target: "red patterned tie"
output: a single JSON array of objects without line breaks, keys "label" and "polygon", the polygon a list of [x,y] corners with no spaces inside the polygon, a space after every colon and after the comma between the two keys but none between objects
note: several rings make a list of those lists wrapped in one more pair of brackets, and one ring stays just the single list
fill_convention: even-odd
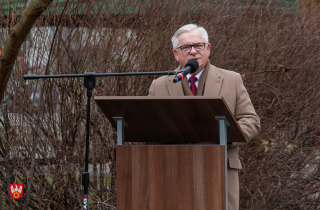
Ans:
[{"label": "red patterned tie", "polygon": [[197,89],[195,82],[196,81],[198,80],[197,77],[193,76],[192,75],[189,79],[189,80],[191,84],[190,88],[194,96],[196,95]]}]

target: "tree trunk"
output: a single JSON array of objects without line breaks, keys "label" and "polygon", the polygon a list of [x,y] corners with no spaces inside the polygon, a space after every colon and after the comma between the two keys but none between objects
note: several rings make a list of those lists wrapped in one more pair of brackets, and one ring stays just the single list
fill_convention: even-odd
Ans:
[{"label": "tree trunk", "polygon": [[40,15],[46,10],[49,5],[53,0],[31,0],[27,7],[21,14],[15,26],[10,30],[9,28],[9,34],[5,41],[3,50],[0,56],[0,104],[2,102],[6,88],[7,83],[9,79],[19,51],[21,46],[25,40],[31,29],[34,24]]}]

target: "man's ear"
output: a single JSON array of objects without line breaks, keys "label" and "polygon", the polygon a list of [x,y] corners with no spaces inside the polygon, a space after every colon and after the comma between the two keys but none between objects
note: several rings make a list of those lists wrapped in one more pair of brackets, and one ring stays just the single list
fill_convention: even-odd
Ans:
[{"label": "man's ear", "polygon": [[210,56],[210,54],[211,44],[209,43],[208,42],[207,46],[208,52]]},{"label": "man's ear", "polygon": [[178,56],[178,50],[177,49],[173,49],[173,53],[177,61],[179,61]]}]

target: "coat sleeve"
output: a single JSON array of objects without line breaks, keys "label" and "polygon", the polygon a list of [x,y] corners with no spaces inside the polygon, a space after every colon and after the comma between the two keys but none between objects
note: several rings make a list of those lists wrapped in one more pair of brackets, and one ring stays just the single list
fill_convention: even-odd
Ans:
[{"label": "coat sleeve", "polygon": [[244,85],[240,74],[237,74],[236,83],[236,89],[237,93],[236,100],[235,117],[237,120],[241,128],[248,139],[248,141],[252,139],[257,135],[260,130],[260,120],[257,114],[256,113],[248,93]]}]

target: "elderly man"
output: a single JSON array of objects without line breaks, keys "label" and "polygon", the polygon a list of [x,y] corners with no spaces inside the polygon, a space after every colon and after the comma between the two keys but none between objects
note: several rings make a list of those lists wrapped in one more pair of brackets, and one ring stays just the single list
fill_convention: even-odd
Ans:
[{"label": "elderly man", "polygon": [[[227,103],[231,111],[234,115],[243,131],[249,140],[255,137],[258,133],[260,129],[260,120],[255,111],[246,89],[243,84],[241,76],[238,73],[218,68],[210,64],[208,59],[210,54],[211,45],[208,39],[208,35],[205,29],[194,24],[188,24],[177,30],[172,38],[173,53],[180,66],[174,71],[178,71],[185,66],[189,60],[194,59],[198,61],[199,67],[194,73],[190,74],[179,83],[172,83],[174,76],[164,76],[157,79],[152,82],[149,92],[149,96],[208,96],[215,97],[222,96]],[[239,145],[232,143],[227,147],[228,163],[228,210],[235,210],[239,209],[239,187],[238,170],[242,168],[239,158]]]}]

